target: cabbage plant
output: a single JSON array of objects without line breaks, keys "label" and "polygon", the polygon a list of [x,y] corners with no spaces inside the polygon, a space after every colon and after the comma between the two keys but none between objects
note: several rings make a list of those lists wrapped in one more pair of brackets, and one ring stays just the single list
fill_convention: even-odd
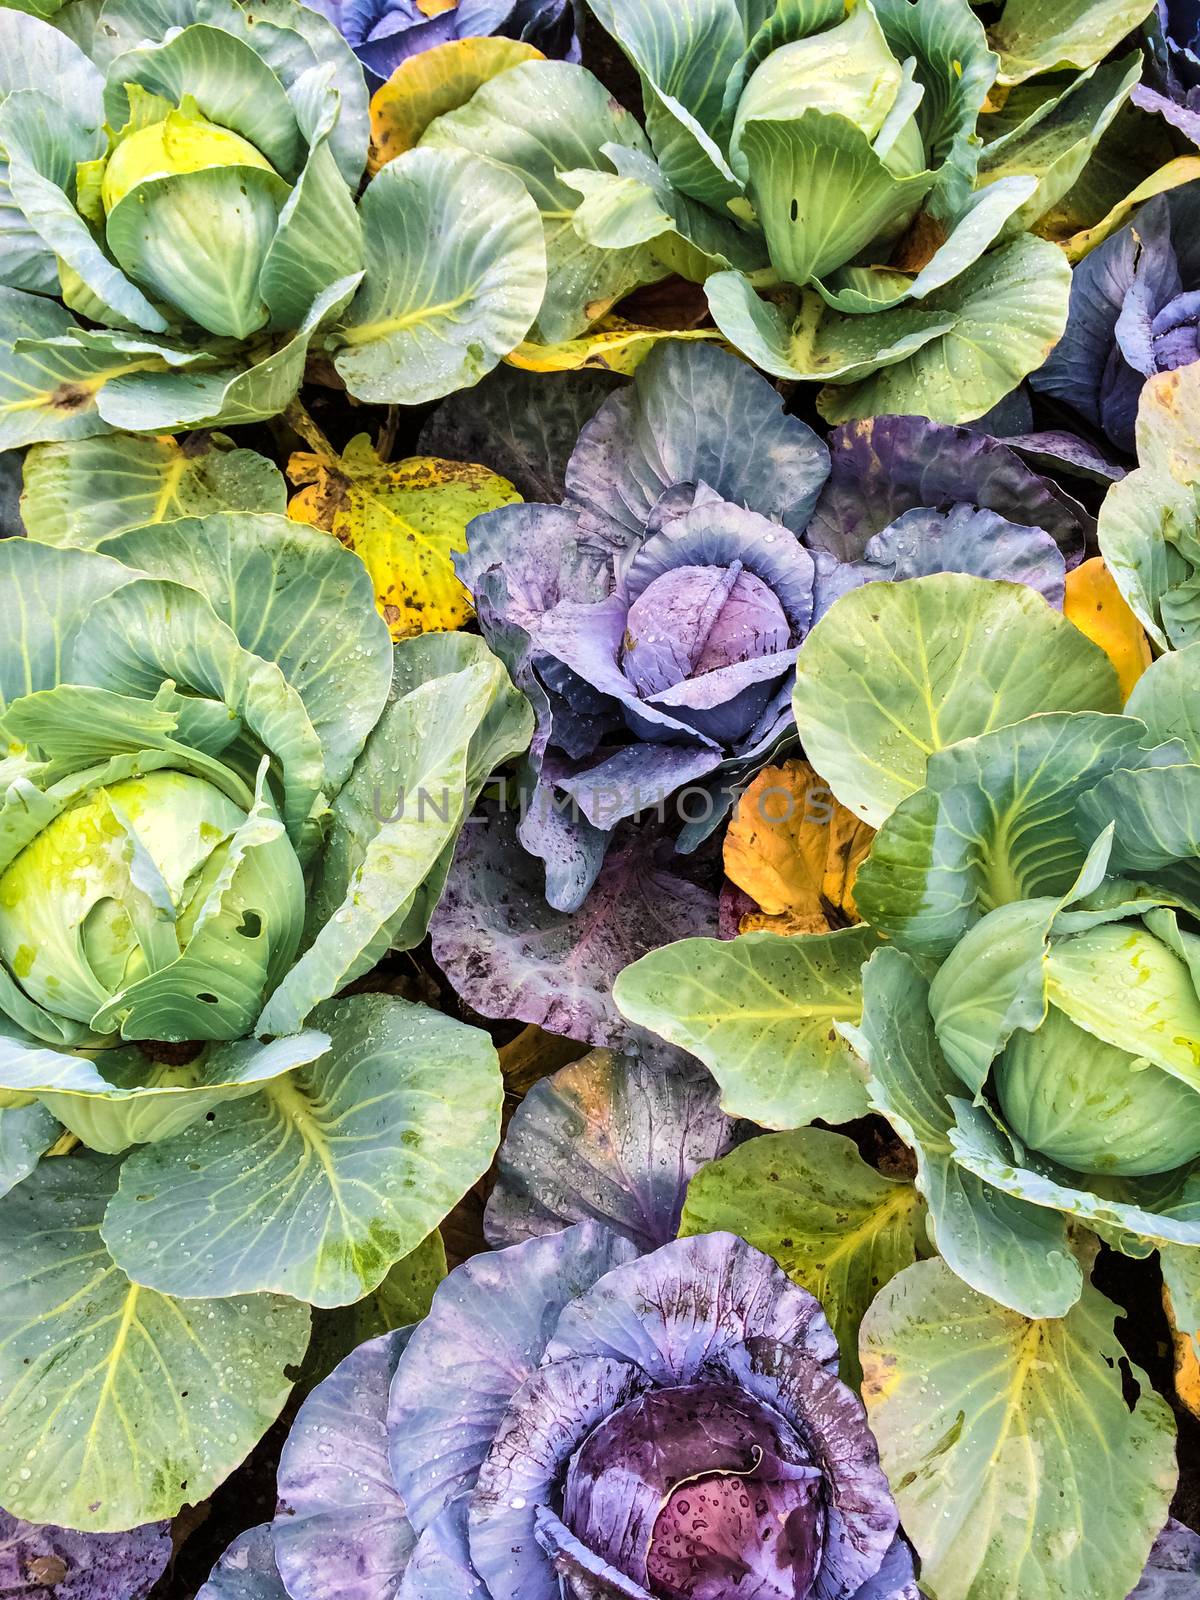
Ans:
[{"label": "cabbage plant", "polygon": [[335,540],[281,517],[226,514],[140,528],[103,541],[95,553],[11,539],[0,546],[5,592],[22,598],[0,655],[0,719],[5,741],[0,858],[0,1144],[3,1310],[0,1320],[0,1498],[15,1515],[100,1531],[134,1526],[202,1498],[243,1457],[282,1405],[307,1343],[308,1306],[357,1302],[424,1238],[488,1164],[498,1138],[501,1084],[489,1038],[436,1012],[385,994],[344,993],[388,952],[420,941],[465,813],[492,767],[528,741],[528,709],[478,638],[433,634],[393,647],[364,566]]},{"label": "cabbage plant", "polygon": [[825,0],[801,7],[726,0],[685,17],[633,0],[596,0],[591,9],[639,72],[653,157],[608,149],[617,172],[567,174],[585,198],[575,215],[575,230],[595,245],[646,244],[665,265],[705,283],[710,309],[721,331],[756,364],[779,376],[825,383],[820,406],[829,421],[909,410],[952,423],[980,417],[1044,360],[1064,328],[1070,272],[1062,252],[1029,231],[1069,190],[1141,74],[1138,54],[1055,79],[1014,98],[1011,114],[984,116],[1001,64],[968,0]]},{"label": "cabbage plant", "polygon": [[[1200,963],[1200,747],[1195,736],[1196,659],[1191,649],[1163,657],[1142,676],[1123,712],[1114,670],[1101,651],[1027,590],[947,574],[858,590],[834,605],[800,650],[794,705],[805,754],[840,802],[879,830],[853,888],[861,926],[800,938],[759,932],[729,942],[691,941],[651,954],[621,975],[616,999],[628,1016],[701,1055],[722,1082],[726,1108],[780,1128],[880,1111],[914,1150],[934,1242],[947,1263],[974,1288],[1029,1317],[1061,1317],[1079,1300],[1084,1278],[1067,1226],[1089,1228],[1133,1256],[1159,1249],[1182,1326],[1191,1326],[1200,1266]],[[712,992],[730,997],[714,1020]],[[923,641],[911,660],[901,640]]]},{"label": "cabbage plant", "polygon": [[210,1579],[212,1600],[231,1596],[239,1570],[261,1574],[263,1600],[313,1600],[333,1592],[364,1600],[469,1594],[480,1600],[585,1600],[603,1594],[638,1600],[720,1600],[744,1593],[765,1600],[918,1600],[911,1559],[861,1402],[837,1377],[838,1345],[818,1302],[764,1255],[730,1233],[713,1233],[670,1242],[646,1255],[596,1222],[584,1222],[471,1260],[444,1280],[423,1323],[360,1346],[307,1402],[280,1461],[280,1515],[236,1544]]},{"label": "cabbage plant", "polygon": [[[184,0],[168,14],[139,0],[110,0],[99,13],[72,4],[56,15],[56,26],[16,11],[0,10],[0,191],[5,241],[0,272],[0,444],[10,446],[124,429],[143,432],[271,418],[295,396],[309,353],[329,352],[350,389],[364,399],[412,402],[441,395],[487,370],[524,336],[545,288],[544,252],[536,209],[514,181],[466,159],[426,154],[399,166],[355,201],[367,154],[367,96],[361,68],[331,22],[303,7],[274,0],[250,13],[230,0]],[[426,260],[425,239],[455,217],[455,234],[436,261]],[[469,301],[475,315],[449,323],[443,306]],[[458,195],[470,191],[475,210],[464,224]],[[416,308],[443,305],[442,317]]]},{"label": "cabbage plant", "polygon": [[565,504],[508,506],[475,519],[456,569],[473,592],[482,630],[534,703],[539,722],[519,832],[523,846],[546,862],[548,899],[559,910],[578,908],[598,875],[612,831],[625,819],[661,806],[681,788],[697,789],[683,811],[685,848],[710,833],[729,804],[730,787],[757,769],[792,728],[791,676],[803,639],[838,594],[871,581],[949,570],[1024,581],[1061,607],[1065,570],[1080,557],[1089,518],[1076,502],[1031,471],[999,440],[913,418],[882,418],[836,431],[828,447],[805,423],[785,413],[773,387],[734,357],[707,346],[670,344],[651,353],[629,387],[610,396],[583,429],[567,466]]}]

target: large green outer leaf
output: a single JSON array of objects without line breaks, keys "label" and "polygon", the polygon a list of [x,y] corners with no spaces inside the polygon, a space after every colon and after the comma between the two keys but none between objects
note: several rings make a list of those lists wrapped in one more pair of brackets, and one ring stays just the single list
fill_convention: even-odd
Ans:
[{"label": "large green outer leaf", "polygon": [[281,1410],[309,1339],[309,1311],[295,1302],[268,1296],[180,1302],[132,1285],[111,1260],[99,1236],[99,1221],[117,1179],[117,1163],[92,1156],[49,1160],[0,1203],[5,1248],[0,1263],[0,1498],[16,1516],[94,1531],[122,1529],[174,1514],[183,1504],[202,1501],[249,1452]]},{"label": "large green outer leaf", "polygon": [[522,183],[510,173],[457,151],[417,148],[384,166],[360,201],[366,268],[364,281],[341,328],[332,339],[337,369],[353,396],[369,401],[419,404],[475,383],[523,340],[534,320],[546,290],[546,261],[540,212]]},{"label": "large green outer leaf", "polygon": [[979,917],[1009,901],[1066,894],[1082,867],[1087,853],[1079,837],[1079,799],[1117,767],[1141,765],[1145,726],[1131,717],[1046,713],[935,752],[928,760],[926,786],[902,802],[884,824],[855,880],[854,897],[862,916],[909,953],[944,956]]},{"label": "large green outer leaf", "polygon": [[82,129],[73,124],[72,113],[49,94],[37,90],[22,90],[10,95],[0,108],[0,139],[9,159],[8,182],[15,202],[37,233],[60,260],[60,274],[77,274],[76,290],[80,297],[68,296],[74,307],[98,321],[163,333],[169,326],[167,319],[105,253],[67,191],[73,187],[76,160],[92,160],[103,152],[104,142],[96,128]]},{"label": "large green outer leaf", "polygon": [[1063,1219],[997,1190],[959,1165],[950,1135],[955,1119],[949,1099],[963,1088],[942,1057],[933,1032],[928,1005],[928,987],[912,960],[897,951],[882,948],[872,958],[865,973],[863,1021],[848,1036],[870,1066],[869,1102],[916,1152],[916,1186],[928,1202],[930,1237],[953,1271],[980,1291],[1030,1316],[1062,1316],[1079,1297],[1083,1273],[1068,1247]]},{"label": "large green outer leaf", "polygon": [[[330,784],[336,789],[344,783],[387,701],[392,669],[392,648],[387,627],[375,608],[372,582],[361,561],[330,536],[282,516],[222,513],[133,530],[105,542],[104,552],[129,566],[200,591],[246,652],[278,666],[289,686],[297,692],[320,741]],[[356,618],[352,628],[345,625],[348,614]]]},{"label": "large green outer leaf", "polygon": [[920,302],[927,313],[954,319],[952,328],[938,339],[922,346],[908,361],[879,369],[872,377],[845,388],[846,379],[823,390],[819,401],[822,414],[830,423],[887,413],[918,413],[947,424],[973,421],[984,414],[1044,362],[1066,327],[1071,277],[1069,264],[1059,247],[1026,234],[983,256],[958,277]]},{"label": "large green outer leaf", "polygon": [[649,251],[636,244],[603,249],[589,242],[574,226],[578,186],[573,180],[580,170],[608,175],[614,164],[605,152],[606,146],[625,147],[648,160],[651,151],[634,118],[613,100],[598,79],[581,66],[559,61],[532,61],[515,66],[484,83],[464,106],[436,118],[420,142],[423,148],[457,148],[495,163],[520,180],[539,207],[544,227],[548,284],[530,337],[548,345],[576,337],[633,288],[664,275]]},{"label": "large green outer leaf", "polygon": [[622,1015],[700,1057],[721,1086],[723,1109],[768,1127],[794,1128],[818,1119],[837,1123],[862,1115],[868,1109],[862,1064],[834,1029],[837,1022],[855,1023],[861,1014],[861,968],[878,940],[871,930],[860,926],[823,935],[787,936],[761,931],[731,940],[687,939],[652,952],[620,973],[613,994]]},{"label": "large green outer leaf", "polygon": [[[423,634],[401,641],[395,651],[392,702],[378,723],[351,778],[334,801],[331,830],[313,883],[312,926],[335,916],[348,895],[377,835],[400,817],[403,799],[408,810],[446,813],[446,795],[426,790],[426,800],[407,786],[412,775],[396,768],[395,749],[412,727],[402,701],[423,684],[477,667],[484,668],[485,688],[476,702],[458,708],[458,725],[466,737],[462,813],[467,818],[494,769],[528,749],[534,726],[532,709],[479,637],[459,632]],[[424,940],[451,867],[458,835],[454,829],[416,891],[381,931],[394,950],[408,950]],[[448,685],[451,696],[462,686]]]},{"label": "large green outer leaf", "polygon": [[818,1298],[839,1340],[842,1380],[856,1386],[862,1381],[857,1352],[860,1320],[879,1289],[899,1271],[927,1253],[924,1200],[911,1183],[886,1177],[864,1162],[852,1140],[821,1129],[809,1128],[754,1138],[727,1155],[702,1167],[689,1184],[679,1231],[681,1236],[717,1231],[733,1232],[776,1259],[792,1279]]},{"label": "large green outer leaf", "polygon": [[933,312],[922,306],[896,304],[894,309],[844,317],[826,306],[818,292],[806,290],[797,303],[761,299],[742,272],[727,271],[715,273],[705,281],[705,291],[714,322],[734,347],[770,374],[799,381],[855,381],[891,364],[904,363],[916,351],[953,330],[955,314]]},{"label": "large green outer leaf", "polygon": [[916,113],[931,166],[938,168],[928,207],[942,223],[958,217],[970,194],[977,160],[979,113],[995,80],[999,61],[988,47],[984,30],[968,0],[938,0],[914,5],[910,0],[873,0],[884,32],[898,61],[915,58],[915,78],[925,91]]},{"label": "large green outer leaf", "polygon": [[339,121],[340,102],[321,75],[297,108],[310,149],[296,186],[280,212],[277,231],[266,254],[258,289],[270,311],[272,327],[285,329],[299,326],[312,302],[330,284],[360,270],[363,264],[362,229],[353,194],[339,169],[331,144]]},{"label": "large green outer leaf", "polygon": [[1016,85],[1037,74],[1065,67],[1087,68],[1101,60],[1154,9],[1154,0],[1057,0],[1050,6],[1039,0],[1006,0],[1000,19],[991,32],[991,42],[1001,57],[1000,83]]},{"label": "large green outer leaf", "polygon": [[58,683],[68,648],[96,602],[136,577],[115,561],[96,555],[53,549],[13,537],[0,542],[0,583],[12,599],[3,650],[0,654],[0,713],[16,698],[54,687]]},{"label": "large green outer leaf", "polygon": [[[1124,1600],[1139,1580],[1152,1542],[1163,1525],[1177,1474],[1172,1413],[1141,1370],[1130,1366],[1112,1325],[1122,1310],[1087,1285],[1079,1303],[1060,1320],[1028,1321],[958,1282],[945,1262],[929,1261],[911,1266],[888,1284],[863,1321],[862,1348],[868,1414],[907,1534],[921,1557],[921,1586],[940,1600]],[[1123,1395],[1123,1373],[1129,1369],[1141,1390],[1132,1406]]]},{"label": "large green outer leaf", "polygon": [[188,1297],[270,1289],[323,1306],[353,1303],[380,1284],[392,1266],[424,1240],[488,1166],[499,1140],[502,1087],[497,1055],[487,1035],[424,1007],[374,993],[331,1002],[315,1011],[313,1021],[330,1035],[331,1048],[320,1060],[268,1085],[254,1098],[226,1105],[176,1138],[144,1147],[128,1158],[101,1231],[114,1257],[135,1280]]},{"label": "large green outer leaf", "polygon": [[653,258],[669,270],[702,284],[712,273],[733,268],[751,272],[768,264],[765,246],[759,233],[743,231],[731,218],[713,212],[669,184],[656,162],[636,148],[609,143],[603,152],[617,170],[615,174],[586,168],[562,172],[562,181],[585,196],[571,219],[575,231],[589,243],[610,251],[648,242]]},{"label": "large green outer leaf", "polygon": [[182,446],[171,437],[102,436],[87,440],[34,445],[25,457],[21,513],[28,537],[50,544],[92,548],[111,535],[139,526],[226,511],[280,513],[286,511],[286,487],[282,474],[269,459],[237,446],[224,434],[203,436]]},{"label": "large green outer leaf", "polygon": [[82,119],[100,124],[103,116],[102,103],[103,77],[94,64],[64,32],[44,21],[20,16],[15,8],[5,8],[0,14],[0,98],[20,89],[43,89],[51,84]]},{"label": "large green outer leaf", "polygon": [[939,749],[1047,711],[1121,711],[1117,674],[1103,652],[1027,587],[948,573],[898,582],[870,584],[841,597],[810,633],[799,652],[794,702],[797,725],[809,759],[845,807],[878,828],[901,801],[924,786],[928,759]]},{"label": "large green outer leaf", "polygon": [[468,800],[478,789],[479,733],[488,728],[483,744],[499,758],[528,742],[531,721],[522,701],[514,703],[508,677],[500,663],[484,650],[476,661],[422,683],[399,699],[382,720],[357,772],[339,798],[332,846],[338,857],[325,866],[326,881],[318,883],[315,938],[264,1009],[258,1028],[263,1034],[295,1032],[319,1001],[327,999],[377,963],[414,918],[427,919],[434,902],[424,890],[429,878],[439,894]]}]

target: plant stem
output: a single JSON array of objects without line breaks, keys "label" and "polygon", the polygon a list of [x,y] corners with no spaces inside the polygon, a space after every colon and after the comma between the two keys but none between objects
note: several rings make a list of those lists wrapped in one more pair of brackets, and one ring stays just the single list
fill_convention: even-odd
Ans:
[{"label": "plant stem", "polygon": [[339,460],[338,454],[297,396],[288,404],[283,413],[283,419],[323,461],[333,465]]}]

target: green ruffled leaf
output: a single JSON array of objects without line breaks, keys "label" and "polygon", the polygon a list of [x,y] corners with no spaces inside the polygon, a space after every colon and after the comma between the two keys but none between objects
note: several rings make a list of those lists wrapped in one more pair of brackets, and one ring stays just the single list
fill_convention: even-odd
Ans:
[{"label": "green ruffled leaf", "polygon": [[408,642],[397,651],[397,698],[380,719],[350,779],[337,796],[329,838],[313,890],[313,941],[268,1003],[258,1024],[262,1033],[289,1033],[299,1027],[315,1006],[373,967],[392,946],[405,948],[421,941],[445,877],[463,818],[493,766],[528,746],[533,719],[525,700],[515,692],[502,665],[479,640],[463,635],[428,635]]},{"label": "green ruffled leaf", "polygon": [[989,37],[1001,58],[1000,83],[1017,85],[1036,75],[1068,67],[1087,68],[1102,60],[1115,46],[1153,12],[1155,0],[1058,0],[1052,7],[1035,0],[1007,0],[1000,18]]},{"label": "green ruffled leaf", "polygon": [[[1138,1585],[1152,1543],[1164,1523],[1177,1475],[1173,1414],[1140,1369],[1131,1365],[1113,1327],[1122,1310],[1088,1285],[1079,1303],[1062,1318],[1029,1322],[959,1282],[944,1261],[917,1263],[893,1279],[867,1314],[862,1328],[863,1396],[905,1530],[921,1558],[922,1586],[942,1600],[974,1600],[985,1595],[1122,1600]],[[1125,1372],[1139,1388],[1135,1401],[1124,1397]]]},{"label": "green ruffled leaf", "polygon": [[613,992],[622,1015],[702,1059],[722,1088],[723,1109],[769,1128],[796,1128],[818,1119],[837,1124],[861,1115],[867,1110],[864,1069],[836,1030],[835,1023],[856,1023],[861,1013],[861,968],[878,941],[871,929],[858,926],[824,935],[793,937],[762,931],[727,941],[691,938],[652,952],[620,973]]},{"label": "green ruffled leaf", "polygon": [[188,1297],[272,1289],[322,1306],[350,1304],[379,1286],[392,1266],[419,1245],[488,1167],[499,1140],[502,1087],[498,1059],[488,1036],[429,1009],[383,995],[362,995],[318,1008],[312,1021],[330,1035],[331,1047],[318,1061],[274,1082],[250,1100],[227,1104],[178,1137],[143,1148],[128,1158],[101,1230],[115,1259],[138,1281]]},{"label": "green ruffled leaf", "polygon": [[436,118],[423,137],[420,148],[457,149],[486,159],[521,181],[540,209],[544,231],[548,283],[531,337],[547,345],[576,337],[632,289],[663,276],[663,270],[639,241],[613,248],[596,246],[574,224],[580,170],[608,175],[614,167],[607,150],[626,148],[648,162],[651,152],[633,116],[614,101],[600,82],[583,67],[559,61],[531,61],[515,66],[484,83],[463,107]]},{"label": "green ruffled leaf", "polygon": [[579,168],[561,174],[562,181],[584,196],[571,219],[576,233],[590,244],[607,251],[628,250],[637,245],[648,244],[655,259],[668,269],[696,282],[703,282],[713,273],[730,269],[753,271],[768,265],[766,247],[759,235],[741,230],[732,220],[715,214],[671,186],[656,163],[641,151],[621,144],[605,145],[604,154],[616,169],[615,173]]},{"label": "green ruffled leaf", "polygon": [[[925,415],[938,422],[961,423],[980,418],[1044,361],[1066,327],[1071,275],[1064,253],[1054,244],[1026,235],[988,253],[955,279],[920,302],[924,313],[952,322],[941,337],[923,342],[907,362],[880,366],[868,380],[845,387],[848,377],[831,383],[819,396],[820,413],[831,423],[888,413]],[[905,317],[910,308],[903,307],[870,320]]]},{"label": "green ruffled leaf", "polygon": [[593,0],[591,8],[599,24],[615,39],[640,75],[647,128],[655,156],[670,182],[687,195],[720,212],[741,190],[724,156],[733,116],[726,106],[726,85],[743,81],[742,60],[746,46],[743,16],[732,0],[694,0],[683,26],[679,14],[651,0]]},{"label": "green ruffled leaf", "polygon": [[1051,710],[1120,712],[1122,701],[1116,674],[1106,655],[1029,588],[954,573],[897,582],[872,584],[841,597],[810,633],[799,653],[794,701],[797,724],[808,758],[845,807],[878,828],[903,800],[925,785],[927,761],[936,750]]},{"label": "green ruffled leaf", "polygon": [[859,1324],[876,1294],[895,1274],[927,1253],[924,1200],[911,1183],[886,1177],[862,1160],[852,1139],[820,1129],[809,1128],[755,1138],[701,1169],[689,1184],[679,1231],[681,1236],[717,1231],[732,1231],[776,1259],[793,1280],[818,1298],[838,1337],[843,1381],[856,1385],[861,1381],[858,1353]]},{"label": "green ruffled leaf", "polygon": [[286,487],[282,474],[270,461],[221,434],[200,434],[181,443],[170,437],[102,436],[78,442],[48,443],[32,446],[25,459],[21,516],[29,537],[46,543],[92,549],[108,537],[132,528],[225,511],[285,513]]},{"label": "green ruffled leaf", "polygon": [[1022,124],[989,144],[980,159],[979,182],[987,185],[1007,177],[1034,176],[1038,185],[1026,203],[1008,220],[1006,237],[1029,229],[1065,196],[1081,175],[1100,140],[1127,101],[1141,75],[1142,57],[1136,53],[1120,61],[1092,69],[1073,81],[1060,96],[1043,102]]},{"label": "green ruffled leaf", "polygon": [[928,1203],[930,1237],[952,1271],[981,1292],[1029,1316],[1063,1316],[1078,1299],[1084,1282],[1081,1268],[1069,1249],[1062,1217],[1006,1195],[960,1165],[950,1135],[955,1122],[949,1098],[961,1092],[962,1085],[940,1054],[928,1009],[928,987],[911,958],[887,947],[876,952],[865,971],[862,1025],[847,1034],[870,1067],[869,1103],[913,1150],[917,1161],[916,1186]]},{"label": "green ruffled leaf", "polygon": [[377,402],[419,404],[473,384],[521,342],[535,319],[546,288],[546,265],[540,213],[521,181],[497,167],[454,150],[413,149],[381,169],[360,201],[367,275],[346,319],[331,340],[336,368],[355,397]]},{"label": "green ruffled leaf", "polygon": [[855,880],[855,901],[863,917],[900,948],[912,954],[944,957],[978,918],[1008,901],[1066,894],[1083,866],[1087,852],[1080,840],[1077,812],[1080,798],[1117,767],[1141,765],[1145,728],[1133,719],[1079,713],[1044,714],[934,752],[927,763],[926,786],[901,803],[884,824]]},{"label": "green ruffled leaf", "polygon": [[[107,541],[103,552],[128,566],[205,595],[217,618],[232,631],[240,647],[259,660],[275,664],[300,701],[320,744],[330,787],[337,789],[345,782],[388,697],[393,654],[387,628],[375,611],[373,586],[363,564],[335,540],[284,517],[237,514],[216,514],[133,530]],[[347,613],[356,617],[353,631],[346,627]]]},{"label": "green ruffled leaf", "polygon": [[309,1311],[291,1300],[268,1296],[178,1301],[132,1284],[112,1261],[99,1236],[100,1221],[117,1181],[118,1164],[102,1157],[49,1160],[0,1203],[0,1224],[7,1242],[0,1265],[0,1497],[13,1514],[35,1522],[52,1521],[90,1531],[119,1530],[175,1514],[183,1504],[203,1501],[249,1452],[280,1412],[309,1339]]}]

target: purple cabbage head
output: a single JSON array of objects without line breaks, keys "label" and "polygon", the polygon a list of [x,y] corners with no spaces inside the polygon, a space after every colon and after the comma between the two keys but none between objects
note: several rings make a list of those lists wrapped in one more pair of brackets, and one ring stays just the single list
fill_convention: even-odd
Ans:
[{"label": "purple cabbage head", "polygon": [[[397,1363],[388,1416],[392,1472],[418,1538],[402,1597],[454,1594],[496,1600],[916,1600],[911,1556],[897,1534],[897,1513],[860,1400],[837,1379],[837,1344],[819,1305],[769,1258],[728,1233],[676,1240],[645,1256],[596,1224],[586,1223],[475,1260],[450,1275]],[[430,1567],[438,1571],[441,1588],[420,1587]]]},{"label": "purple cabbage head", "polygon": [[883,418],[837,430],[828,447],[804,422],[785,413],[779,393],[747,364],[709,345],[667,343],[648,356],[631,384],[610,395],[583,429],[567,466],[563,504],[510,506],[475,519],[456,567],[473,594],[482,631],[533,703],[538,718],[519,840],[546,867],[546,898],[559,912],[577,911],[595,883],[615,828],[676,798],[670,821],[686,821],[684,849],[703,839],[706,796],[727,796],[792,732],[791,689],[796,652],[814,621],[847,587],[948,569],[1027,583],[1061,606],[1064,572],[1082,552],[1084,513],[1000,442],[966,428],[943,428],[918,418]]},{"label": "purple cabbage head", "polygon": [[460,0],[445,11],[422,5],[421,0],[312,0],[313,8],[323,13],[337,26],[361,62],[373,88],[388,78],[403,61],[432,47],[464,38],[498,35],[527,42],[551,57],[579,60],[574,0]]},{"label": "purple cabbage head", "polygon": [[1200,359],[1200,185],[1198,181],[1144,205],[1132,222],[1085,257],[1074,269],[1067,329],[1045,365],[1029,379],[1035,388],[1065,402],[1107,436],[1120,449],[1134,454],[1138,403],[1144,382],[1157,373],[1174,370]]},{"label": "purple cabbage head", "polygon": [[1200,145],[1200,0],[1157,0],[1155,16],[1150,27],[1150,69],[1145,82],[1134,87],[1132,99],[1144,110],[1161,115],[1169,124]]}]

